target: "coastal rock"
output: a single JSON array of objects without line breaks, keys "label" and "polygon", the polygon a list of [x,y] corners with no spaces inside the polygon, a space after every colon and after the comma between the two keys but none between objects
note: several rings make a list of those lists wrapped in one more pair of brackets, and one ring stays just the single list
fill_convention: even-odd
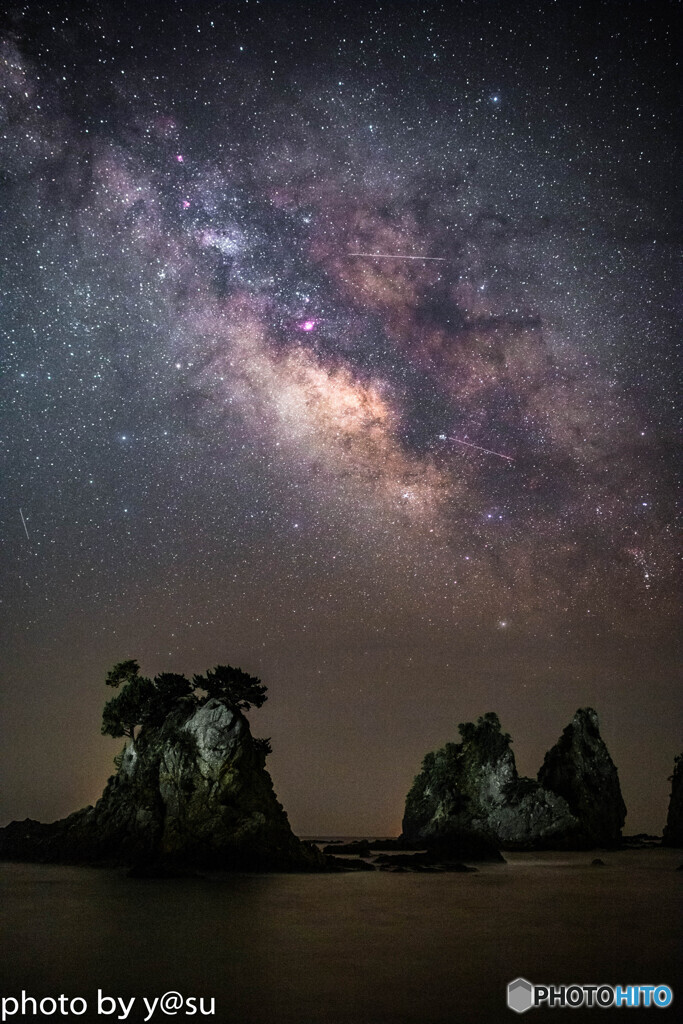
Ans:
[{"label": "coastal rock", "polygon": [[464,723],[459,726],[462,743],[450,743],[425,757],[422,768],[407,797],[403,826],[403,837],[408,840],[422,840],[429,843],[450,841],[465,836],[496,844],[523,848],[546,844],[551,846],[577,831],[579,826],[564,800],[546,791],[536,781],[518,776],[509,735],[502,732],[496,713],[487,713],[475,723]]},{"label": "coastal rock", "polygon": [[637,833],[639,834],[622,836],[620,848],[625,849],[651,849],[662,845],[662,837],[643,833]]},{"label": "coastal rock", "polygon": [[366,857],[370,855],[370,844],[368,840],[358,840],[345,843],[341,842],[335,843],[331,843],[323,847],[323,853],[336,856],[341,854],[348,855],[354,855],[360,857]]},{"label": "coastal rock", "polygon": [[328,860],[331,870],[342,872],[365,871],[372,871],[376,870],[373,864],[360,858],[354,857],[340,857],[330,856]]},{"label": "coastal rock", "polygon": [[564,730],[557,744],[548,751],[538,775],[538,781],[546,789],[562,797],[580,824],[581,832],[592,845],[612,845],[619,842],[626,815],[626,808],[621,793],[617,770],[600,735],[598,715],[591,707],[577,710],[572,721]]},{"label": "coastal rock", "polygon": [[[599,842],[616,842],[625,815],[616,770],[600,737],[596,713],[590,709],[580,709],[556,746],[548,753],[538,781],[518,775],[509,735],[502,732],[497,714],[490,712],[473,723],[460,724],[461,744],[451,743],[425,757],[422,768],[406,799],[402,840],[412,842],[462,844],[465,838],[509,849],[587,848]],[[457,854],[459,860],[470,860],[467,855]]]},{"label": "coastal rock", "polygon": [[674,759],[674,770],[671,780],[672,784],[666,825],[664,829],[662,841],[663,845],[674,847],[683,847],[683,752]]},{"label": "coastal rock", "polygon": [[467,873],[476,873],[476,868],[470,867],[462,862],[444,857],[433,851],[427,851],[409,854],[390,854],[386,853],[378,855],[375,859],[375,863],[383,869],[382,865],[395,866],[400,866],[409,870],[418,871],[433,871]]},{"label": "coastal rock", "polygon": [[120,754],[118,773],[110,779],[98,803],[50,825],[33,821],[15,822],[0,830],[0,858],[79,863],[189,865],[234,870],[325,870],[326,860],[316,849],[300,842],[291,831],[286,813],[277,800],[265,764],[264,746],[252,737],[245,716],[216,698],[199,705],[190,703],[171,712],[159,726],[145,726]]}]

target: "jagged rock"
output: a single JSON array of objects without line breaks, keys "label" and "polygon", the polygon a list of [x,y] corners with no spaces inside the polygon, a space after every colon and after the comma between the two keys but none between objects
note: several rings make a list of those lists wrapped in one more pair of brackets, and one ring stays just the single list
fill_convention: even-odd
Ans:
[{"label": "jagged rock", "polygon": [[671,847],[683,847],[683,752],[674,759],[674,770],[671,780],[672,785],[666,826],[663,833],[662,844]]},{"label": "jagged rock", "polygon": [[591,707],[578,710],[555,746],[548,751],[537,777],[541,785],[564,799],[573,815],[578,819],[582,833],[593,845],[612,845],[619,842],[626,815],[626,808],[621,793],[617,770],[600,735],[598,714]]},{"label": "jagged rock", "polygon": [[292,833],[286,813],[277,800],[265,764],[265,750],[252,737],[245,716],[215,698],[199,705],[189,703],[169,714],[160,726],[145,726],[123,752],[118,773],[110,779],[98,803],[47,826],[34,821],[14,822],[0,830],[0,858],[79,863],[134,864],[139,871],[168,870],[168,865],[202,866],[233,870],[325,870],[327,860],[314,847],[301,843]]},{"label": "jagged rock", "polygon": [[475,723],[466,723],[459,726],[462,739],[461,744],[449,743],[443,748],[426,756],[423,767],[407,797],[402,835],[407,840],[443,841],[452,837],[473,836],[498,845],[533,846],[546,841],[550,845],[576,831],[578,824],[563,800],[546,791],[535,781],[519,777],[510,745],[510,737],[502,732],[497,715],[489,713]]},{"label": "jagged rock", "polygon": [[[597,715],[590,709],[580,709],[556,746],[548,753],[538,781],[518,776],[509,735],[502,732],[497,715],[489,712],[475,723],[460,724],[461,744],[449,743],[444,748],[427,755],[406,800],[402,841],[429,843],[449,841],[456,844],[467,838],[509,849],[587,848],[599,842],[617,841],[625,813],[616,771],[598,731]],[[457,853],[457,859],[466,861],[473,858]]]}]

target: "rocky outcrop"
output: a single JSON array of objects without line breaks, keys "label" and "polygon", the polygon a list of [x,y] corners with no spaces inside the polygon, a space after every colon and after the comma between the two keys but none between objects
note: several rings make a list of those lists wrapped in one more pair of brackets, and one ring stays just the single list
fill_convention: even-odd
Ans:
[{"label": "rocky outcrop", "polygon": [[674,770],[671,780],[672,785],[666,825],[664,829],[662,841],[663,845],[674,847],[683,847],[683,752],[674,759]]},{"label": "rocky outcrop", "polygon": [[301,843],[292,833],[285,811],[277,800],[265,764],[265,745],[252,737],[245,717],[218,699],[209,699],[198,705],[190,701],[176,708],[158,727],[145,726],[120,755],[118,773],[110,779],[99,802],[49,826],[32,821],[14,822],[0,830],[0,858],[9,859],[88,863],[201,866],[232,870],[322,870],[326,860],[313,848]]},{"label": "rocky outcrop", "polygon": [[539,783],[546,789],[563,798],[578,821],[583,834],[593,845],[611,845],[619,842],[626,815],[626,808],[621,793],[617,770],[600,735],[598,715],[591,707],[578,710],[555,746],[548,751],[538,775]]},{"label": "rocky outcrop", "polygon": [[339,842],[333,842],[323,847],[322,852],[327,855],[353,855],[361,857],[366,857],[370,856],[370,844],[368,840],[360,840],[347,843]]},{"label": "rocky outcrop", "polygon": [[476,837],[507,849],[582,848],[618,841],[625,814],[616,771],[599,733],[597,716],[592,709],[580,709],[556,746],[548,754],[537,780],[518,776],[509,734],[503,733],[497,715],[489,712],[475,723],[460,724],[461,744],[451,743],[428,755],[407,797],[403,825],[403,838],[408,841],[425,841],[432,844],[449,840],[462,842],[463,837]]}]

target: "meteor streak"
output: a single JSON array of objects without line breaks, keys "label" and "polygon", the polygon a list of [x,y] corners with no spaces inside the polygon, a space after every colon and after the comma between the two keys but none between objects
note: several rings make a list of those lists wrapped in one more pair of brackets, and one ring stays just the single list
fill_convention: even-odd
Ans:
[{"label": "meteor streak", "polygon": [[512,457],[490,450],[478,445],[453,437],[446,438],[457,443],[480,451],[492,455],[496,456],[511,462],[515,461]]},{"label": "meteor streak", "polygon": [[28,540],[29,539],[30,540],[25,519],[21,508],[20,506],[19,512],[20,510],[20,514],[25,532]]},{"label": "meteor streak", "polygon": [[358,252],[353,253],[349,253],[348,256],[357,256],[375,258],[381,258],[405,260],[427,260],[432,261],[449,262],[446,258],[422,256],[417,256],[394,254],[368,253]]}]

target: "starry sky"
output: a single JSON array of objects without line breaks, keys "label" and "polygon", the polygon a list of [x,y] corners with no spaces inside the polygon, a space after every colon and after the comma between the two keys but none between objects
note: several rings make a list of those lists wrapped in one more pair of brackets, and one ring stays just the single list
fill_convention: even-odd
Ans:
[{"label": "starry sky", "polygon": [[682,721],[675,637],[680,620],[675,562],[676,354],[680,291],[674,3],[600,2],[213,2],[112,2],[15,4],[0,34],[2,558],[3,659],[0,698],[0,818],[56,818],[98,798],[119,744],[98,734],[107,668],[135,656],[147,675],[233,663],[264,680],[271,700],[251,717],[255,734],[272,736],[271,774],[298,834],[398,834],[405,795],[426,751],[457,737],[457,723],[494,709],[514,738],[519,770],[532,775],[579,705],[596,706],[629,809],[626,831],[661,830]]}]

